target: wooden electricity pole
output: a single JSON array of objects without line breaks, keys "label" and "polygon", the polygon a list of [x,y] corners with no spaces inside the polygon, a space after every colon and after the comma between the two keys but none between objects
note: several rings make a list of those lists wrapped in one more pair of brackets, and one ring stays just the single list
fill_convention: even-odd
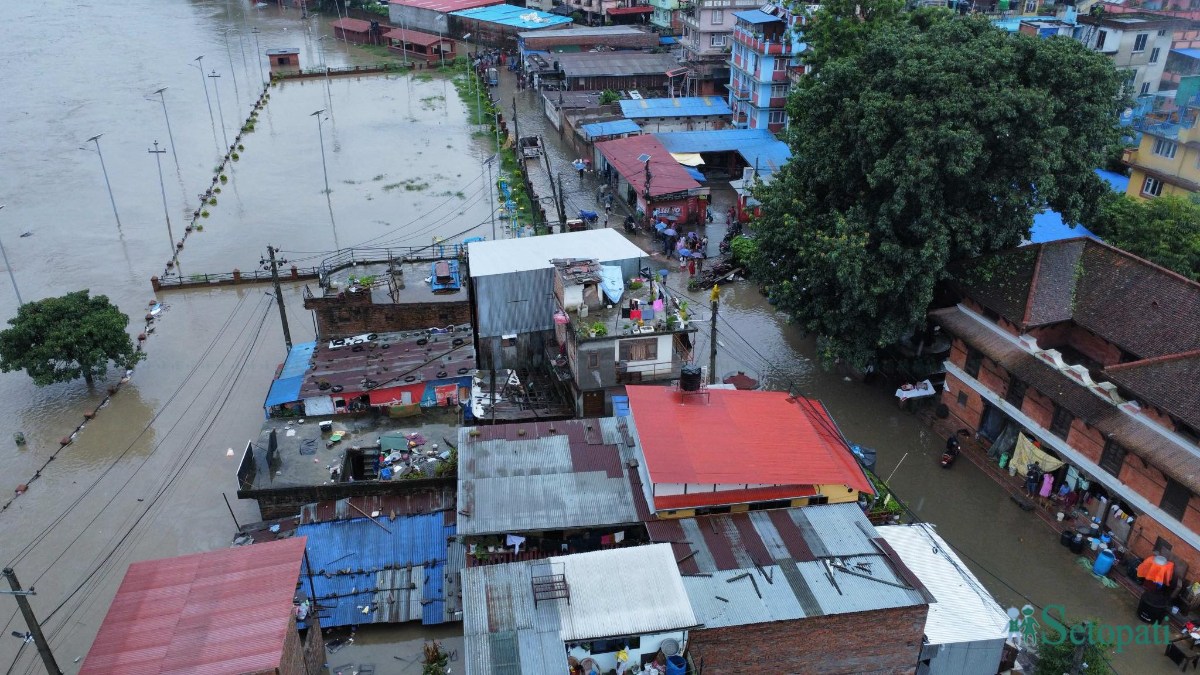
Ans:
[{"label": "wooden electricity pole", "polygon": [[276,262],[276,249],[272,246],[268,245],[268,249],[270,269],[273,286],[281,320],[282,328],[286,346],[289,353],[292,347],[292,341],[286,314],[286,309],[279,279],[277,263]]},{"label": "wooden electricity pole", "polygon": [[28,596],[36,594],[33,588],[26,590],[22,589],[13,569],[4,567],[3,574],[11,587],[11,591],[0,591],[2,593],[13,595],[16,599],[27,626],[27,635],[35,644],[48,674],[53,675],[61,675],[62,671],[58,667],[47,641],[28,601]]},{"label": "wooden electricity pole", "polygon": [[716,384],[716,373],[717,351],[718,344],[717,339],[717,322],[719,302],[719,286],[714,285],[711,294],[711,318],[710,341],[710,350],[708,384]]}]

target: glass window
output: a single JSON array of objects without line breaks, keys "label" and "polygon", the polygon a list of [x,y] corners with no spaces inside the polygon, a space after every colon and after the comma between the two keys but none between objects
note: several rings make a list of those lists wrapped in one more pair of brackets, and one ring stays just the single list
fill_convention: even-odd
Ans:
[{"label": "glass window", "polygon": [[1102,469],[1114,476],[1119,476],[1122,467],[1127,453],[1126,448],[1110,439],[1106,443],[1099,465]]},{"label": "glass window", "polygon": [[1139,94],[1140,95],[1144,96],[1150,93],[1151,82],[1144,82],[1141,86]]},{"label": "glass window", "polygon": [[1145,51],[1147,45],[1149,34],[1147,33],[1139,33],[1135,38],[1134,46],[1132,51],[1135,53]]},{"label": "glass window", "polygon": [[1005,401],[1019,410],[1022,406],[1027,388],[1027,384],[1016,377],[1011,377],[1007,389],[1005,396]]},{"label": "glass window", "polygon": [[779,110],[772,110],[769,114],[769,124],[784,124],[786,121],[786,112]]},{"label": "glass window", "polygon": [[1149,62],[1153,64],[1158,62],[1160,55],[1160,48],[1156,47],[1151,50]]},{"label": "glass window", "polygon": [[[1153,151],[1154,154],[1168,158],[1174,158],[1176,154],[1178,145],[1176,142],[1160,138],[1155,140]],[[1143,86],[1148,86],[1148,84]]]},{"label": "glass window", "polygon": [[1104,47],[1106,39],[1106,32],[1102,30],[1103,31],[1099,31],[1095,47],[1096,50],[1102,50]]},{"label": "glass window", "polygon": [[1051,421],[1050,432],[1062,439],[1067,440],[1071,425],[1075,418],[1071,412],[1055,403],[1054,406],[1054,413]]},{"label": "glass window", "polygon": [[644,338],[642,339],[633,339],[621,341],[619,345],[619,358],[623,361],[651,361],[657,359],[657,348],[658,342],[657,338]]},{"label": "glass window", "polygon": [[723,24],[723,10],[718,9],[710,11],[711,23],[714,25],[719,25]]},{"label": "glass window", "polygon": [[1191,497],[1191,493],[1185,486],[1168,477],[1162,499],[1159,506],[1169,515],[1178,520],[1182,520]]},{"label": "glass window", "polygon": [[720,34],[721,35],[715,34],[710,36],[710,46],[715,47],[724,47],[726,43],[726,35]]},{"label": "glass window", "polygon": [[1150,176],[1147,176],[1144,180],[1141,192],[1142,196],[1155,197],[1160,196],[1163,188],[1163,182]]},{"label": "glass window", "polygon": [[972,347],[968,347],[968,351],[964,369],[967,374],[973,378],[977,378],[982,364],[983,354]]}]

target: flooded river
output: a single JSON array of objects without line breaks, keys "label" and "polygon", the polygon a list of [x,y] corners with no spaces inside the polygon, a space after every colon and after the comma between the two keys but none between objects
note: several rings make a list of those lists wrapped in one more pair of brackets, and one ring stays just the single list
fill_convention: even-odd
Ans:
[{"label": "flooded river", "polygon": [[[25,301],[85,288],[107,295],[138,323],[151,298],[149,277],[162,271],[170,250],[152,143],[174,151],[161,156],[169,213],[176,240],[213,176],[225,135],[233,139],[261,90],[257,48],[298,47],[305,67],[374,62],[375,56],[328,38],[327,19],[302,20],[298,12],[228,0],[129,0],[118,3],[0,3],[0,50],[8,63],[0,112],[1,236]],[[133,379],[0,517],[0,555],[37,594],[32,600],[65,672],[77,670],[128,562],[226,546],[234,523],[258,518],[254,506],[231,499],[232,516],[220,494],[236,491],[230,448],[239,449],[261,424],[261,401],[284,349],[274,310],[262,287],[171,293]],[[274,89],[215,203],[180,255],[182,275],[256,269],[267,244],[279,246],[291,263],[310,267],[335,247],[426,245],[436,236],[491,234],[481,161],[488,155],[447,80],[417,75],[289,81]],[[945,472],[935,466],[940,442],[911,415],[898,410],[889,391],[851,383],[816,366],[813,346],[748,283],[723,288],[717,371],[740,370],[824,401],[851,439],[879,450],[879,470],[923,518],[935,522],[1004,605],[1064,603],[1070,613],[1117,623],[1131,622],[1134,603],[1123,591],[1100,589],[1044,529],[967,461]],[[103,384],[90,391],[82,382],[38,388],[22,373],[1,374],[0,502],[35,474],[105,395]],[[10,599],[0,601],[0,666],[15,672],[41,672],[32,650],[8,634],[24,628]],[[521,134],[541,133],[548,141],[553,166],[566,168],[570,159],[532,92],[516,92]],[[564,173],[567,211],[595,207],[596,182]],[[1120,672],[1154,672],[1165,667],[1165,659],[1145,649],[1116,657]],[[298,287],[286,291],[294,339],[311,339],[311,322],[301,307]],[[117,226],[92,138],[97,134],[120,220]],[[16,297],[0,274],[0,317],[15,313]],[[512,102],[512,77],[505,71],[501,90],[506,112]],[[707,232],[714,248],[724,232],[719,222]],[[732,193],[715,188],[719,214]],[[29,442],[20,448],[7,439],[19,430]],[[163,87],[171,131],[155,91]],[[708,336],[701,336],[697,354],[707,354]]]}]

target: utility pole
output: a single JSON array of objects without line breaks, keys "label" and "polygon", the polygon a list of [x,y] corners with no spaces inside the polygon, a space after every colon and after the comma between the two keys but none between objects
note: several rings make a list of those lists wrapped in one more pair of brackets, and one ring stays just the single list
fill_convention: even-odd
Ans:
[{"label": "utility pole", "polygon": [[161,155],[165,154],[166,150],[160,150],[158,141],[155,140],[153,149],[148,149],[149,153],[154,155],[156,160],[164,210],[164,214],[170,241],[172,259],[176,258],[177,254],[176,243],[175,245],[169,214],[169,210],[165,193],[165,186],[161,169]]},{"label": "utility pole", "polygon": [[199,68],[202,79],[202,85],[204,89],[211,124],[215,127],[215,119],[213,116],[211,105],[211,100],[208,93],[206,77],[203,68],[203,64],[202,59],[205,57],[202,55],[193,60],[199,63]]},{"label": "utility pole", "polygon": [[12,591],[0,591],[0,593],[12,594],[16,599],[27,626],[29,636],[36,645],[44,665],[49,675],[61,675],[62,673],[56,662],[46,639],[28,601],[28,596],[36,594],[33,588],[26,590],[22,589],[13,569],[4,567],[3,574],[8,581]]},{"label": "utility pole", "polygon": [[[2,255],[5,266],[7,270],[16,296],[18,301],[18,308],[24,305],[19,292],[15,278],[15,275],[9,262],[4,248],[2,242],[0,242],[0,255]],[[1,204],[0,203],[0,211],[7,205]]]},{"label": "utility pole", "polygon": [[711,299],[711,317],[710,340],[710,349],[708,383],[711,385],[716,383],[716,374],[717,352],[718,343],[717,340],[717,322],[719,302],[719,286],[714,285],[710,295]]},{"label": "utility pole", "polygon": [[224,156],[230,155],[230,145],[227,136],[223,116],[223,112],[220,101],[219,90],[217,79],[221,77],[214,68],[212,72],[208,77],[214,79],[214,91],[216,94],[218,105],[218,111],[220,116],[221,124],[222,137],[225,143],[225,149],[223,155]]},{"label": "utility pole", "polygon": [[268,249],[270,269],[277,303],[280,315],[282,328],[286,346],[290,354],[292,346],[290,331],[287,319],[283,296],[278,274],[278,268],[275,255],[277,250],[272,246],[268,245]]},{"label": "utility pole", "polygon": [[310,115],[316,117],[318,122],[319,136],[319,140],[321,151],[322,163],[325,186],[325,194],[329,196],[330,192],[325,154],[323,140],[323,131],[321,114],[326,111],[323,109],[315,112]]},{"label": "utility pole", "polygon": [[100,160],[103,174],[116,221],[119,229],[121,228],[121,224],[107,172],[98,140],[104,134],[98,134],[86,140],[89,142],[93,142]]},{"label": "utility pole", "polygon": [[255,39],[256,59],[260,73],[260,83],[265,85],[266,81],[262,65],[262,53],[259,38],[261,31],[256,25],[251,31]]},{"label": "utility pole", "polygon": [[169,117],[165,103],[165,97],[163,93],[168,87],[163,87],[154,92],[154,93],[160,96],[160,102],[161,102],[166,122],[171,150],[178,172],[180,168],[176,152],[175,143],[173,139],[173,135],[169,121]]},{"label": "utility pole", "polygon": [[557,177],[558,186],[557,199],[557,208],[560,222],[565,226],[566,222],[566,215],[563,192],[561,173],[559,173]]},{"label": "utility pole", "polygon": [[227,52],[227,56],[231,69],[231,76],[235,90],[235,107],[240,101],[240,92],[236,80],[236,73],[234,69],[234,64],[229,44],[228,34],[231,28],[226,28],[224,32],[224,39]]},{"label": "utility pole", "polygon": [[497,238],[495,216],[495,206],[493,196],[493,191],[496,187],[496,183],[492,176],[492,163],[498,155],[493,155],[483,162],[487,166],[489,184],[488,189],[492,234],[492,239],[494,242]]}]

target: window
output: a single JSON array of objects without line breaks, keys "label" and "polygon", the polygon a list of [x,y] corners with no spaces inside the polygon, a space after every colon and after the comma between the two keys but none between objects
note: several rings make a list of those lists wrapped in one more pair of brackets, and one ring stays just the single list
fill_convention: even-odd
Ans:
[{"label": "window", "polygon": [[777,72],[786,70],[787,64],[787,60],[780,58],[776,58],[773,62],[773,70]]},{"label": "window", "polygon": [[769,114],[768,124],[784,124],[786,121],[786,112],[781,110],[772,110]]},{"label": "window", "polygon": [[1153,177],[1147,176],[1144,180],[1141,192],[1142,196],[1156,197],[1161,195],[1163,187],[1163,182]]},{"label": "window", "polygon": [[1127,449],[1121,445],[1109,439],[1106,443],[1100,461],[1099,466],[1104,470],[1114,476],[1119,476],[1122,467],[1127,453]]},{"label": "window", "polygon": [[1150,93],[1151,82],[1144,82],[1141,86],[1139,93],[1139,95],[1144,96]]},{"label": "window", "polygon": [[600,366],[600,352],[589,352],[586,354],[587,358],[587,368],[592,369],[598,369]]},{"label": "window", "polygon": [[982,364],[983,357],[982,353],[972,347],[968,347],[967,357],[965,362],[964,371],[973,378],[977,378]]},{"label": "window", "polygon": [[1177,151],[1177,142],[1159,138],[1154,141],[1153,152],[1154,154],[1168,158],[1174,158]]},{"label": "window", "polygon": [[778,84],[772,85],[771,92],[771,98],[779,98],[783,97],[787,95],[788,85],[784,84]]},{"label": "window", "polygon": [[1054,406],[1054,413],[1051,421],[1050,432],[1062,439],[1067,439],[1071,425],[1074,420],[1074,416],[1071,412],[1055,403]]},{"label": "window", "polygon": [[715,47],[724,47],[726,44],[726,35],[710,35],[710,46]]},{"label": "window", "polygon": [[658,342],[657,338],[644,338],[642,339],[631,339],[621,341],[619,345],[619,357],[621,361],[652,361],[657,359],[657,350]]},{"label": "window", "polygon": [[1160,48],[1156,47],[1151,50],[1149,63],[1153,64],[1158,62],[1160,55]]},{"label": "window", "polygon": [[1107,32],[1103,31],[1099,31],[1096,41],[1095,48],[1097,50],[1103,50],[1105,44]]},{"label": "window", "polygon": [[1021,409],[1027,388],[1027,384],[1015,377],[1011,377],[1007,389],[1004,400],[1015,408]]},{"label": "window", "polygon": [[968,403],[968,397],[966,392],[960,391],[957,396],[957,404],[961,407],[966,407]]},{"label": "window", "polygon": [[1186,487],[1170,478],[1168,478],[1162,499],[1159,505],[1167,514],[1178,520],[1182,520],[1192,494]]},{"label": "window", "polygon": [[715,25],[719,25],[723,24],[723,17],[724,15],[723,10],[717,9],[711,11],[710,15],[711,19],[711,24]]},{"label": "window", "polygon": [[1164,29],[1157,31],[1157,36],[1159,37],[1163,37],[1165,36],[1167,31]]},{"label": "window", "polygon": [[1149,35],[1148,33],[1139,33],[1135,38],[1134,46],[1132,52],[1137,53],[1145,51]]},{"label": "window", "polygon": [[1025,10],[1024,10],[1026,14],[1031,14],[1035,12],[1037,8],[1037,0],[1027,0],[1025,4]]}]

